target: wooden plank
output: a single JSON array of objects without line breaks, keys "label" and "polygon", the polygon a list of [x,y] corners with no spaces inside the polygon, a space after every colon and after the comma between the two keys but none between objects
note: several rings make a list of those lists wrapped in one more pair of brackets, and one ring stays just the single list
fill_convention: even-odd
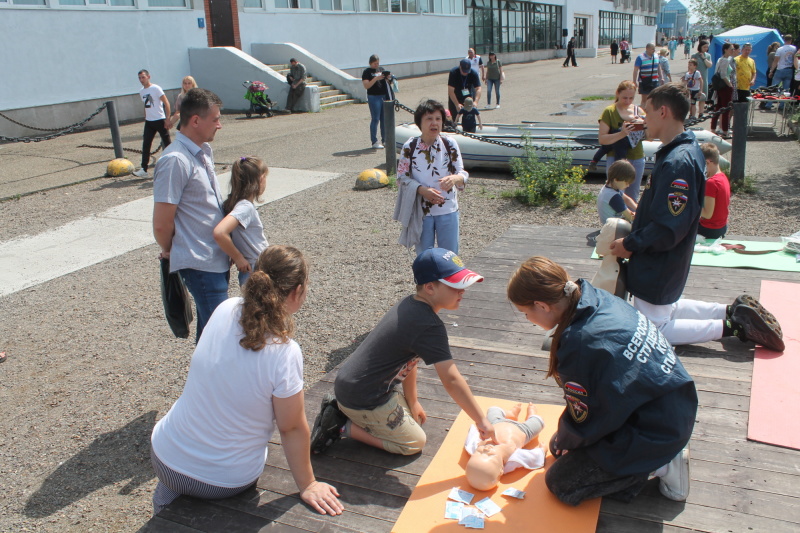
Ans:
[{"label": "wooden plank", "polygon": [[136,533],[198,533],[200,530],[183,525],[166,519],[159,516],[155,516],[142,526]]},{"label": "wooden plank", "polygon": [[223,531],[233,533],[258,532],[281,533],[305,533],[309,531],[277,522],[267,517],[259,516],[222,506],[212,500],[203,500],[182,496],[166,507],[158,516],[166,520],[204,532],[214,533]]}]

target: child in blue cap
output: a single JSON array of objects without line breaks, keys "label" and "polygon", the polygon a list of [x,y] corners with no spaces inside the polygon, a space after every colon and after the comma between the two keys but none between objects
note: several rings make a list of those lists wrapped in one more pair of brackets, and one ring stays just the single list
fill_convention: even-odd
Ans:
[{"label": "child in blue cap", "polygon": [[340,368],[334,384],[335,397],[327,394],[312,429],[311,451],[319,454],[341,437],[349,437],[396,454],[409,455],[421,452],[427,438],[421,426],[426,421],[426,414],[417,397],[417,364],[433,364],[446,390],[455,401],[474,421],[482,439],[488,439],[497,444],[493,428],[452,359],[445,325],[437,314],[441,309],[458,310],[465,288],[483,280],[482,276],[467,269],[454,252],[440,248],[431,248],[422,252],[413,263],[416,292],[402,300],[386,313],[374,329]]}]

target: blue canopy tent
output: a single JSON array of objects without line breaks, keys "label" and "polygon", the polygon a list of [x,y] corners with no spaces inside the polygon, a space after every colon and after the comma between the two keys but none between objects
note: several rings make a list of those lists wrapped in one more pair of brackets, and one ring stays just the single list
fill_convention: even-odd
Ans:
[{"label": "blue canopy tent", "polygon": [[730,42],[742,46],[746,43],[750,43],[753,49],[750,57],[755,61],[757,72],[756,83],[754,87],[760,87],[766,85],[767,81],[766,75],[768,54],[767,49],[774,41],[783,45],[783,40],[778,30],[756,26],[744,25],[715,36],[709,48],[715,65],[718,58],[722,56],[722,47],[725,42]]}]

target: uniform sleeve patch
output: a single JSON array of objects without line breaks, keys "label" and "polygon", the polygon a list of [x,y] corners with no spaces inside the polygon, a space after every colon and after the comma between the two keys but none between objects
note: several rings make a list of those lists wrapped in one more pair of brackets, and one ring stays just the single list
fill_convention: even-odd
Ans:
[{"label": "uniform sleeve patch", "polygon": [[679,215],[685,208],[687,204],[688,200],[687,196],[683,194],[673,193],[668,194],[668,206],[670,213],[674,216]]},{"label": "uniform sleeve patch", "polygon": [[575,396],[565,395],[565,398],[570,414],[576,423],[581,423],[588,417],[588,406]]},{"label": "uniform sleeve patch", "polygon": [[587,396],[587,392],[585,388],[579,384],[574,382],[568,382],[563,386],[566,394],[574,395]]},{"label": "uniform sleeve patch", "polygon": [[689,186],[687,181],[682,179],[675,179],[671,184],[671,188],[678,189],[685,191],[689,191]]}]

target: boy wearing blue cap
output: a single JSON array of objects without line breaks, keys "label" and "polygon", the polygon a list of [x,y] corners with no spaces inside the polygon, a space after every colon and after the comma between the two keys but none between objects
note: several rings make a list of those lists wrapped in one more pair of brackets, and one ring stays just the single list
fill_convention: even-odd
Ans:
[{"label": "boy wearing blue cap", "polygon": [[[311,451],[319,454],[341,437],[349,437],[396,454],[409,455],[421,452],[427,438],[421,426],[427,417],[417,398],[417,366],[420,361],[434,366],[445,388],[452,398],[474,421],[482,439],[489,439],[496,444],[494,429],[475,399],[469,387],[455,365],[450,352],[447,332],[444,324],[437,314],[441,309],[458,310],[464,290],[474,283],[482,281],[484,277],[465,268],[463,262],[454,252],[440,248],[431,248],[422,252],[413,263],[416,293],[403,299],[390,310],[341,367],[334,383],[335,396],[326,395],[312,430]],[[402,391],[395,389],[402,383]]]}]

